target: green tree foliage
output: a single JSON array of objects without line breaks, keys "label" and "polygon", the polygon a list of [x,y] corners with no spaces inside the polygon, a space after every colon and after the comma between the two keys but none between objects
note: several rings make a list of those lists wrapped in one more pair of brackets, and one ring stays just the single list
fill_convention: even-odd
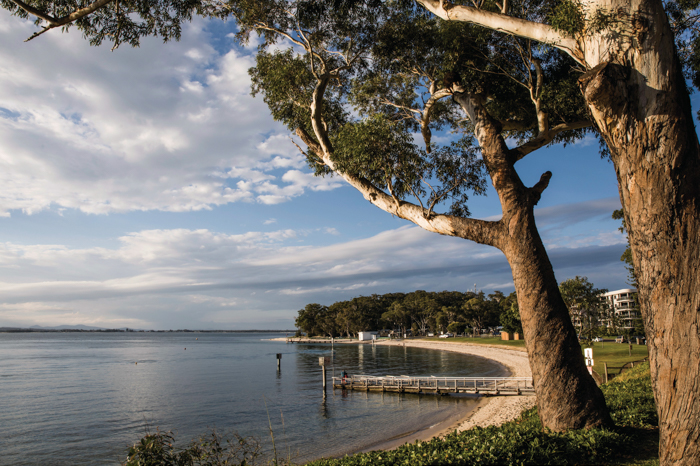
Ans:
[{"label": "green tree foliage", "polygon": [[295,321],[295,326],[300,330],[310,335],[319,335],[325,333],[321,325],[321,323],[325,318],[328,312],[328,307],[315,303],[307,304],[304,309],[298,311],[298,315]]},{"label": "green tree foliage", "polygon": [[516,294],[513,292],[506,298],[500,302],[500,304],[502,311],[500,315],[500,323],[503,328],[503,332],[523,334],[522,324],[518,307]]},{"label": "green tree foliage", "polygon": [[158,430],[154,433],[148,433],[137,443],[130,447],[123,466],[251,466],[257,464],[266,464],[259,441],[251,437],[243,437],[234,432],[230,435],[221,435],[214,429],[209,434],[194,440],[185,448],[179,448],[174,445],[176,436],[171,432],[162,432]]},{"label": "green tree foliage", "polygon": [[355,336],[361,331],[391,330],[402,336],[411,328],[414,335],[425,335],[430,332],[443,332],[448,331],[452,333],[479,332],[483,329],[496,327],[503,319],[503,314],[516,309],[512,318],[515,326],[521,325],[517,312],[517,298],[515,292],[506,297],[499,290],[487,296],[482,293],[448,291],[436,292],[416,291],[408,294],[396,293],[356,297],[350,300],[336,302],[328,306],[313,303],[298,311],[298,315],[295,322],[297,328],[311,336]]},{"label": "green tree foliage", "polygon": [[590,340],[594,331],[599,325],[601,319],[605,317],[606,309],[606,304],[604,300],[600,295],[607,292],[607,289],[598,289],[585,277],[576,276],[576,278],[564,280],[560,285],[560,290],[563,298],[569,309],[573,319],[578,325],[580,335],[585,335]]}]

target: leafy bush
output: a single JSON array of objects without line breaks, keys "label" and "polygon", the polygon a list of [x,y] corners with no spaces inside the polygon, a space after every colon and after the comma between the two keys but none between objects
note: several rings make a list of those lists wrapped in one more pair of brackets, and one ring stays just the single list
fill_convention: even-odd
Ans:
[{"label": "leafy bush", "polygon": [[555,433],[543,429],[534,409],[527,412],[518,420],[507,423],[498,427],[474,428],[464,432],[450,434],[443,439],[437,439],[405,445],[393,451],[378,451],[351,456],[336,460],[320,460],[309,464],[315,466],[411,465],[534,464],[542,465],[551,464],[568,464],[599,463],[613,454],[620,444],[628,439],[623,435],[609,430],[597,429],[574,431],[563,433]]},{"label": "leafy bush", "polygon": [[242,466],[255,465],[257,460],[261,457],[261,447],[259,442],[251,437],[242,437],[235,432],[229,437],[222,436],[213,429],[208,436],[203,436],[191,442],[187,448],[181,449],[174,447],[174,435],[171,431],[165,432],[148,433],[141,440],[129,449],[127,459],[123,466],[229,466],[238,465]]},{"label": "leafy bush", "polygon": [[658,418],[650,380],[650,370],[648,362],[637,366],[617,377],[601,387],[603,391],[614,422],[618,427],[627,427],[650,428],[658,426]]}]

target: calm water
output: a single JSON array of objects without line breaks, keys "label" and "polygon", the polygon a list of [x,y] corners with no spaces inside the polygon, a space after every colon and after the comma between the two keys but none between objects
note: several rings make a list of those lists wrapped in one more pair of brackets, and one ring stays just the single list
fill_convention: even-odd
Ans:
[{"label": "calm water", "polygon": [[[125,458],[128,447],[142,437],[147,426],[174,431],[182,444],[212,428],[258,437],[266,446],[269,441],[268,412],[271,418],[277,445],[300,461],[360,450],[379,441],[420,429],[467,410],[474,399],[352,392],[329,389],[324,398],[318,356],[334,356],[328,377],[346,370],[352,374],[461,376],[502,374],[504,367],[483,359],[414,348],[361,345],[336,345],[332,354],[330,345],[299,345],[265,340],[279,334],[131,333],[46,333],[42,334],[0,334],[0,464],[5,465],[88,465],[117,464]],[[282,353],[281,372],[277,372],[275,353]]]}]

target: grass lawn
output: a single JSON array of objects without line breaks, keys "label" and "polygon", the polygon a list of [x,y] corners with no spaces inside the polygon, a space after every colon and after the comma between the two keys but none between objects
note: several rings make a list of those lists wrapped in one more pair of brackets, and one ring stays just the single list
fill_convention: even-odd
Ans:
[{"label": "grass lawn", "polygon": [[[631,356],[628,343],[616,343],[612,341],[604,342],[593,342],[591,346],[586,346],[582,345],[582,352],[585,347],[593,347],[594,370],[602,375],[604,372],[604,362],[608,365],[609,374],[619,375],[619,367],[629,362],[642,360],[648,357],[648,347],[645,345],[632,344]],[[525,340],[515,340],[504,341],[497,337],[462,337],[443,339],[435,337],[421,338],[421,340],[445,343],[466,343],[478,345],[486,345],[507,347],[521,350],[525,350]]]},{"label": "grass lawn", "polygon": [[603,342],[595,342],[589,347],[593,348],[594,370],[600,374],[604,374],[604,363],[607,363],[610,374],[618,374],[620,369],[610,369],[613,368],[618,368],[629,362],[642,360],[648,357],[648,347],[645,345],[632,344],[631,357],[628,343]]}]

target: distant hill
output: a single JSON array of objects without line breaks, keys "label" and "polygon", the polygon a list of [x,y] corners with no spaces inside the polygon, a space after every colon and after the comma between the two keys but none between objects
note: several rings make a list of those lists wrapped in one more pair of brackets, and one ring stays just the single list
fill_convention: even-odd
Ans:
[{"label": "distant hill", "polygon": [[47,327],[36,325],[29,327],[18,327],[0,326],[0,333],[33,332],[140,332],[156,332],[161,333],[166,332],[189,333],[293,333],[297,330],[266,330],[262,329],[246,330],[192,330],[188,329],[166,330],[145,330],[129,328],[118,328],[114,329],[88,326],[87,325],[66,325]]},{"label": "distant hill", "polygon": [[49,327],[45,327],[37,325],[30,327],[31,329],[54,330],[100,330],[105,329],[102,327],[96,327],[79,324],[77,325],[65,325]]}]

